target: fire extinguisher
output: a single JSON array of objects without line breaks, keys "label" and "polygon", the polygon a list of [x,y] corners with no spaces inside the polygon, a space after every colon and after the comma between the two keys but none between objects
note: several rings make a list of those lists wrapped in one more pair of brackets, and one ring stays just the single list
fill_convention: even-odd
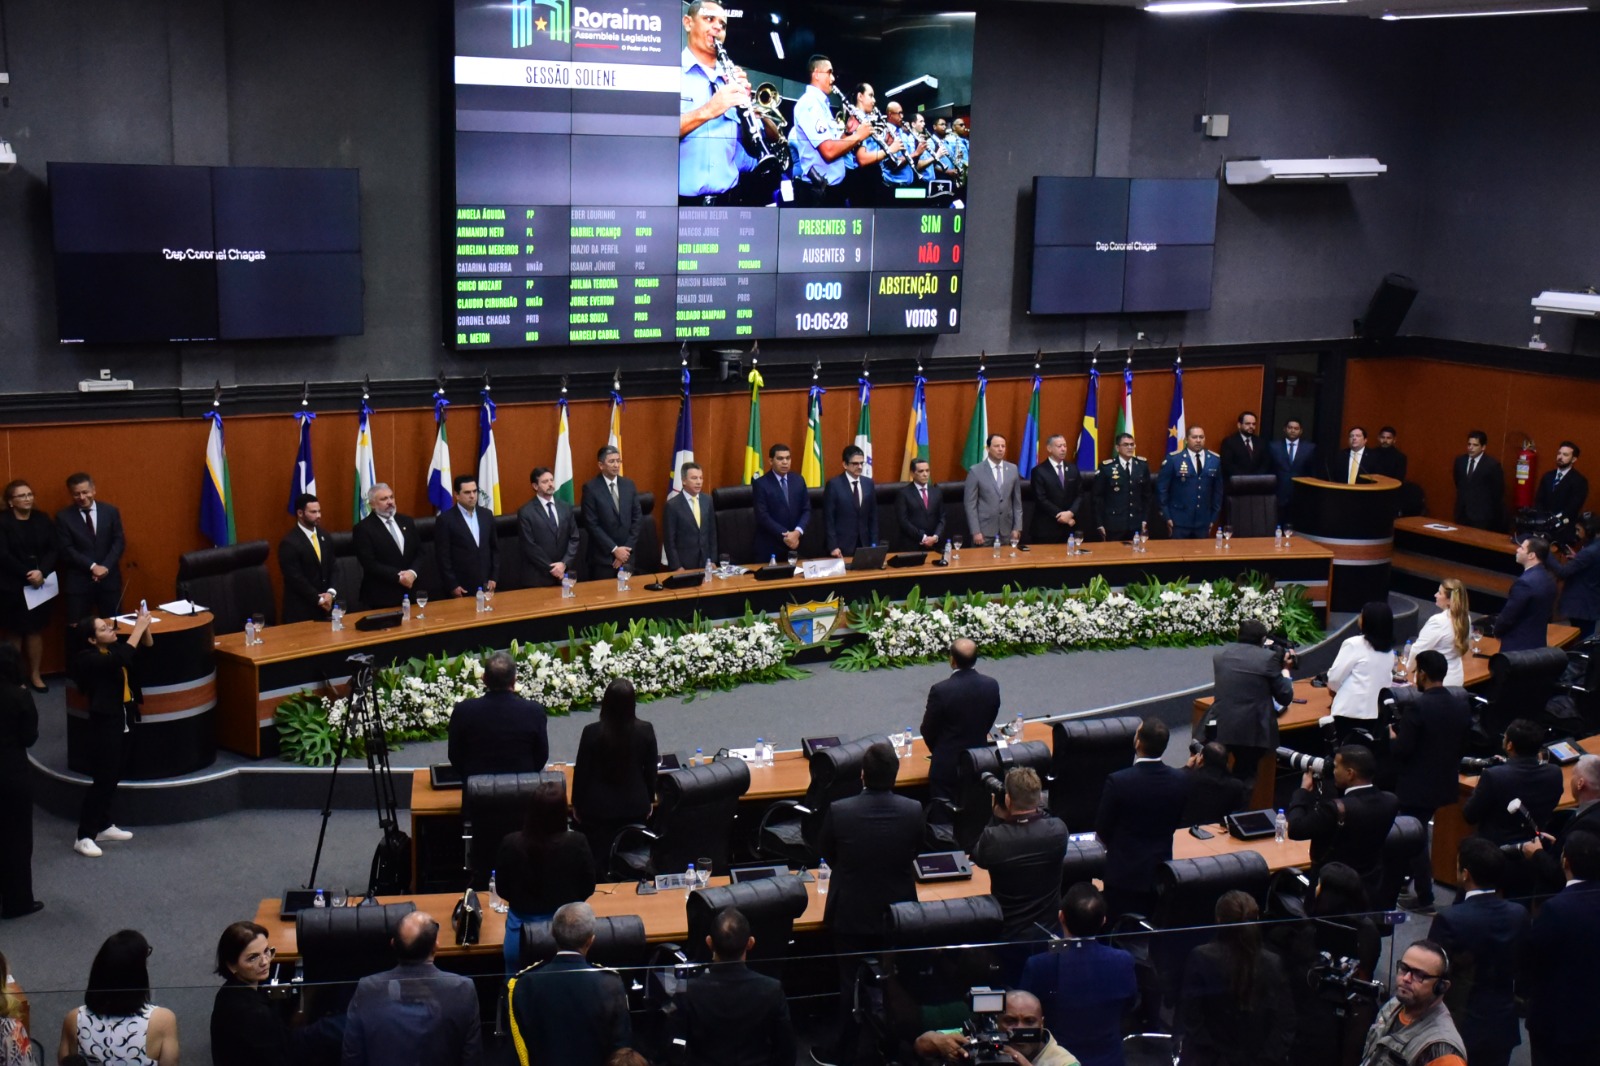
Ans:
[{"label": "fire extinguisher", "polygon": [[1538,453],[1533,441],[1525,436],[1521,450],[1517,453],[1515,461],[1515,475],[1514,506],[1518,509],[1531,507],[1534,500],[1538,475]]}]

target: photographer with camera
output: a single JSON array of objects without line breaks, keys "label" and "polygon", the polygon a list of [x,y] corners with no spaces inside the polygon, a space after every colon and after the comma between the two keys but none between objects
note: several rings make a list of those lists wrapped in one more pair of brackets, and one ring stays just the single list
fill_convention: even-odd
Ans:
[{"label": "photographer with camera", "polygon": [[1277,719],[1293,700],[1293,686],[1290,671],[1296,663],[1291,649],[1271,646],[1264,623],[1251,617],[1240,622],[1236,643],[1226,646],[1213,657],[1214,691],[1213,714],[1216,724],[1216,741],[1224,745],[1234,760],[1233,773],[1247,782],[1255,779],[1261,759],[1280,742]]},{"label": "photographer with camera", "polygon": [[1013,767],[1007,772],[1003,784],[991,774],[984,774],[984,781],[995,792],[991,822],[981,834],[972,851],[971,860],[990,872],[992,894],[1000,904],[1004,917],[1004,937],[1013,941],[1037,938],[1040,924],[1059,935],[1057,920],[1060,904],[1061,869],[1069,832],[1064,822],[1041,808],[1042,787],[1037,772],[1029,767]]},{"label": "photographer with camera", "polygon": [[1443,1000],[1451,984],[1450,962],[1444,947],[1426,939],[1413,942],[1396,965],[1396,982],[1392,999],[1381,1009],[1365,1040],[1361,1066],[1466,1066],[1467,1060],[1463,1041]]},{"label": "photographer with camera", "polygon": [[925,1032],[915,1041],[914,1052],[924,1061],[975,1064],[1013,1064],[1017,1066],[1079,1066],[1079,1060],[1059,1044],[1043,1026],[1042,1008],[1037,997],[1023,990],[1004,992],[1004,1011],[997,1015],[977,1014],[966,1026],[972,1033],[936,1031]]},{"label": "photographer with camera", "polygon": [[[1448,666],[1444,654],[1430,649],[1416,656],[1416,699],[1396,702],[1398,720],[1388,728],[1396,767],[1396,792],[1401,814],[1415,816],[1426,828],[1439,808],[1453,804],[1458,799],[1460,763],[1468,745],[1473,717],[1464,692],[1443,685]],[[1415,899],[1413,909],[1425,910],[1433,906],[1433,882],[1430,850],[1423,847],[1413,860],[1411,874]]]},{"label": "photographer with camera", "polygon": [[1372,785],[1377,765],[1370,749],[1357,745],[1345,745],[1336,750],[1332,771],[1333,795],[1328,794],[1327,783],[1314,766],[1305,770],[1300,787],[1293,793],[1287,811],[1289,838],[1310,841],[1313,880],[1325,864],[1339,861],[1357,870],[1370,897],[1377,898],[1381,883],[1384,842],[1399,810],[1397,797]]}]

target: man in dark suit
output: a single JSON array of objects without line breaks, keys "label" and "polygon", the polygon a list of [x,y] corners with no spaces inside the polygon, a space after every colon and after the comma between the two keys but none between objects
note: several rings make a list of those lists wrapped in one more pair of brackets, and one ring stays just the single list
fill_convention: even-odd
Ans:
[{"label": "man in dark suit", "polygon": [[533,1063],[567,1066],[603,1066],[613,1053],[632,1044],[631,1022],[624,984],[615,972],[594,966],[586,958],[595,940],[595,916],[588,903],[580,902],[560,906],[551,921],[551,935],[559,951],[552,959],[523,970],[508,985],[512,1036],[523,1066]]},{"label": "man in dark suit", "polygon": [[608,444],[599,449],[597,456],[599,474],[584,485],[580,503],[584,524],[589,532],[588,562],[591,581],[614,576],[617,570],[626,567],[633,569],[636,563],[633,557],[643,519],[635,483],[622,475],[622,458],[618,449]]},{"label": "man in dark suit", "polygon": [[402,917],[391,940],[397,966],[361,979],[350,1001],[343,1036],[341,1066],[388,1066],[395,1063],[426,1063],[447,1066],[475,1066],[481,1058],[481,1034],[478,996],[471,978],[439,970],[433,963],[439,927],[435,919],[423,911],[413,911]]},{"label": "man in dark suit", "polygon": [[952,643],[950,651],[951,676],[930,687],[920,731],[931,755],[929,774],[930,795],[935,799],[955,799],[957,794],[957,770],[960,754],[969,748],[984,746],[1000,712],[1001,698],[998,682],[974,669],[979,655],[975,642],[967,638],[961,638]]},{"label": "man in dark suit", "polygon": [[931,484],[931,468],[928,460],[917,458],[911,462],[911,480],[896,497],[897,531],[892,543],[896,551],[937,550],[944,539],[945,522],[941,491]]},{"label": "man in dark suit", "polygon": [[539,702],[521,697],[516,691],[516,664],[508,653],[501,651],[490,654],[484,662],[485,695],[455,704],[448,727],[448,760],[464,780],[478,774],[517,773],[537,773],[543,770],[548,758],[547,709]]},{"label": "man in dark suit", "polygon": [[1064,894],[1061,918],[1069,940],[1055,949],[1035,954],[1025,962],[1019,985],[1040,999],[1048,1032],[1086,1066],[1120,1066],[1124,1062],[1122,1020],[1140,997],[1133,956],[1121,948],[1097,939],[1107,924],[1107,901],[1090,881],[1073,884]]},{"label": "man in dark suit", "polygon": [[1294,658],[1289,650],[1265,646],[1267,633],[1263,623],[1254,618],[1241,621],[1236,642],[1225,647],[1213,657],[1214,693],[1212,713],[1217,725],[1215,738],[1234,757],[1234,772],[1241,780],[1254,781],[1262,758],[1278,746],[1279,731],[1276,718],[1293,702],[1291,673]]},{"label": "man in dark suit", "polygon": [[328,618],[336,599],[334,554],[330,538],[320,528],[320,502],[314,494],[302,493],[295,498],[296,525],[278,544],[278,557],[283,583],[283,602],[282,621],[286,624],[304,621],[319,621]]},{"label": "man in dark suit", "polygon": [[554,473],[548,468],[536,467],[529,474],[535,497],[518,509],[519,542],[526,562],[527,579],[531,588],[559,586],[565,576],[573,576],[579,548],[579,532],[576,514],[571,504],[555,497]]},{"label": "man in dark suit", "polygon": [[968,470],[963,489],[963,503],[971,541],[975,547],[990,544],[995,537],[1008,535],[1020,537],[1023,518],[1020,475],[1015,464],[1005,460],[1007,442],[1002,434],[990,434],[986,441],[986,456]]},{"label": "man in dark suit", "polygon": [[755,943],[746,917],[736,908],[730,906],[714,916],[711,933],[706,939],[714,960],[704,973],[687,982],[683,1007],[683,1024],[688,1062],[695,1064],[742,1064],[746,1066],[794,1066],[796,1059],[795,1036],[781,982],[749,969],[744,960]]},{"label": "man in dark suit", "polygon": [[1225,484],[1230,477],[1270,473],[1271,458],[1268,447],[1258,436],[1258,418],[1254,412],[1246,411],[1240,414],[1237,421],[1237,432],[1224,439],[1219,450],[1221,474]]},{"label": "man in dark suit", "polygon": [[913,799],[893,793],[900,761],[887,741],[868,747],[862,758],[863,793],[830,804],[817,841],[818,853],[831,864],[832,876],[824,915],[839,961],[841,996],[838,1035],[832,1048],[821,1049],[819,1062],[847,1063],[856,1061],[858,1034],[853,1020],[852,994],[858,961],[851,954],[880,948],[888,906],[917,899],[912,863],[921,849],[925,825],[922,807]]},{"label": "man in dark suit", "polygon": [[1456,490],[1454,521],[1462,525],[1491,530],[1502,530],[1505,489],[1503,467],[1494,456],[1487,454],[1488,436],[1483,430],[1476,429],[1469,431],[1466,454],[1456,457],[1453,467],[1453,480]]},{"label": "man in dark suit", "polygon": [[1546,564],[1563,585],[1558,607],[1561,616],[1578,629],[1578,638],[1580,642],[1592,635],[1600,618],[1600,516],[1587,511],[1575,524],[1577,551],[1567,547],[1565,560],[1558,559],[1553,550]]},{"label": "man in dark suit", "polygon": [[399,606],[404,595],[414,595],[417,576],[415,564],[422,547],[413,518],[398,513],[394,491],[388,485],[380,483],[373,486],[368,492],[369,514],[356,524],[352,532],[353,547],[362,571],[362,581],[359,593],[362,605],[367,608],[391,608]]},{"label": "man in dark suit", "polygon": [[1115,541],[1128,540],[1135,531],[1147,532],[1147,519],[1152,488],[1148,461],[1135,454],[1136,442],[1132,434],[1122,433],[1117,436],[1115,447],[1117,454],[1100,464],[1094,486],[1101,540]]},{"label": "man in dark suit", "polygon": [[1068,840],[1068,829],[1064,822],[1042,809],[1042,788],[1038,773],[1030,767],[1013,767],[1005,773],[1004,795],[993,800],[991,818],[971,850],[972,861],[990,872],[991,893],[1000,904],[1004,918],[1003,936],[1010,941],[1038,940],[1041,925],[1058,933],[1062,865]]},{"label": "man in dark suit", "polygon": [[1190,426],[1187,432],[1186,447],[1166,458],[1157,480],[1157,493],[1170,535],[1176,539],[1203,539],[1209,536],[1212,528],[1219,518],[1223,496],[1219,456],[1205,448],[1205,430],[1199,426]]},{"label": "man in dark suit", "polygon": [[1114,917],[1130,913],[1149,914],[1155,902],[1157,868],[1172,857],[1172,833],[1182,825],[1189,784],[1185,771],[1164,765],[1162,759],[1169,740],[1169,729],[1161,719],[1152,717],[1143,720],[1134,738],[1134,765],[1113,773],[1106,779],[1094,828],[1106,851],[1106,866],[1103,880],[1109,910]]},{"label": "man in dark suit", "polygon": [[61,587],[69,625],[88,617],[111,617],[120,610],[123,587],[120,563],[125,547],[124,531],[119,511],[114,506],[97,502],[95,484],[88,474],[79,472],[67,478],[67,487],[74,503],[56,514],[56,527],[60,548],[59,566]]},{"label": "man in dark suit", "polygon": [[670,568],[677,570],[698,569],[708,561],[718,561],[718,547],[714,506],[710,495],[704,492],[704,474],[699,464],[690,461],[683,464],[680,475],[683,491],[668,499],[665,510],[664,527],[664,548]]},{"label": "man in dark suit", "polygon": [[1300,420],[1291,418],[1285,421],[1282,438],[1272,443],[1270,449],[1272,461],[1271,468],[1277,479],[1276,497],[1279,523],[1293,522],[1294,477],[1316,477],[1322,471],[1315,444],[1302,438],[1303,428]]},{"label": "man in dark suit", "polygon": [[1559,514],[1573,520],[1581,513],[1587,498],[1588,486],[1586,478],[1574,468],[1581,451],[1572,441],[1562,441],[1557,449],[1554,468],[1541,477],[1536,493],[1534,507],[1551,515]]},{"label": "man in dark suit", "polygon": [[873,480],[863,475],[865,460],[864,451],[852,443],[845,448],[842,456],[844,467],[842,472],[829,480],[825,486],[823,503],[827,547],[830,555],[837,558],[852,556],[858,548],[875,546],[878,540],[878,511]]},{"label": "man in dark suit", "polygon": [[1250,785],[1229,771],[1229,753],[1223,744],[1213,741],[1204,744],[1200,752],[1192,755],[1186,764],[1190,776],[1188,800],[1182,820],[1187,825],[1219,824],[1223,818],[1244,808],[1250,796]]},{"label": "man in dark suit", "polygon": [[1594,1062],[1594,1036],[1585,1021],[1600,995],[1600,975],[1592,961],[1600,952],[1600,835],[1582,830],[1569,833],[1560,857],[1566,884],[1558,893],[1543,902],[1529,932],[1522,955],[1522,971],[1519,987],[1528,1000],[1527,1024],[1534,1066],[1560,1066]]},{"label": "man in dark suit", "polygon": [[1071,533],[1079,531],[1079,522],[1086,500],[1079,471],[1068,461],[1066,437],[1057,433],[1046,440],[1047,460],[1035,466],[1029,475],[1035,498],[1028,539],[1035,543],[1063,543]]},{"label": "man in dark suit", "polygon": [[1360,476],[1375,474],[1374,453],[1367,445],[1368,439],[1364,427],[1356,426],[1350,429],[1348,436],[1348,447],[1335,453],[1326,472],[1327,480],[1347,484],[1357,484]]},{"label": "man in dark suit", "polygon": [[[1398,721],[1390,725],[1390,750],[1398,771],[1395,792],[1401,814],[1415,816],[1426,828],[1439,808],[1455,804],[1459,795],[1460,760],[1465,753],[1474,719],[1464,691],[1444,686],[1447,663],[1442,653],[1432,649],[1416,654],[1416,700],[1398,706]],[[1432,862],[1426,847],[1415,856],[1411,873],[1418,910],[1430,908],[1433,901]]]},{"label": "man in dark suit", "polygon": [[810,518],[810,501],[803,479],[791,473],[792,455],[787,444],[775,443],[768,450],[768,471],[752,483],[752,503],[756,526],[751,549],[756,563],[763,563],[798,549],[801,537]]},{"label": "man in dark suit", "polygon": [[453,597],[473,596],[478,588],[492,592],[496,586],[498,571],[498,547],[493,515],[489,508],[481,505],[475,475],[462,474],[453,479],[455,506],[439,515],[434,526],[434,550],[441,586],[447,595]]},{"label": "man in dark suit", "polygon": [[1405,454],[1396,446],[1397,434],[1394,427],[1386,425],[1379,429],[1376,447],[1370,456],[1372,473],[1392,478],[1398,481],[1405,482],[1408,470],[1408,460]]},{"label": "man in dark suit", "polygon": [[1545,565],[1550,555],[1549,543],[1542,538],[1529,537],[1518,546],[1515,559],[1523,568],[1522,574],[1513,582],[1504,607],[1497,617],[1495,627],[1502,653],[1546,647],[1548,640],[1548,626],[1556,604],[1558,589],[1554,578]]},{"label": "man in dark suit", "polygon": [[1395,796],[1372,785],[1376,770],[1375,757],[1367,747],[1346,744],[1336,750],[1332,776],[1337,797],[1325,794],[1309,769],[1287,807],[1288,835],[1293,840],[1309,840],[1313,878],[1328,863],[1341,862],[1355,869],[1361,876],[1370,896],[1375,896],[1381,884],[1383,848],[1400,806]]},{"label": "man in dark suit", "polygon": [[1458,885],[1461,895],[1457,903],[1437,914],[1427,935],[1450,954],[1452,983],[1446,1002],[1460,1029],[1471,1066],[1506,1066],[1514,1048],[1521,1042],[1514,997],[1516,958],[1529,928],[1528,912],[1523,905],[1503,899],[1499,894],[1508,859],[1496,846],[1481,837],[1467,837],[1458,848]]},{"label": "man in dark suit", "polygon": [[1530,839],[1526,819],[1520,814],[1510,814],[1506,808],[1513,799],[1521,799],[1521,808],[1539,829],[1546,826],[1566,790],[1561,767],[1541,760],[1539,753],[1544,741],[1544,727],[1526,719],[1515,719],[1506,728],[1503,745],[1507,760],[1504,764],[1488,767],[1480,774],[1475,788],[1464,804],[1462,814],[1467,823],[1476,826],[1478,834],[1497,845],[1520,844]]},{"label": "man in dark suit", "polygon": [[1576,807],[1573,815],[1564,822],[1555,836],[1541,831],[1539,839],[1521,844],[1522,855],[1532,861],[1533,877],[1540,891],[1556,892],[1564,882],[1560,860],[1567,839],[1573,832],[1584,831],[1600,836],[1600,755],[1585,753],[1572,768],[1570,788]]}]

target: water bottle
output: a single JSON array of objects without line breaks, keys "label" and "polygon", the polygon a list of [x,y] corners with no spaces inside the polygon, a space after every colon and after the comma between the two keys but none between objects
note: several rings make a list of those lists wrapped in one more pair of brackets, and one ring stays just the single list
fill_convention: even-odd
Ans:
[{"label": "water bottle", "polygon": [[709,585],[713,578],[715,572],[712,560],[707,558],[704,565],[704,583]]},{"label": "water bottle", "polygon": [[405,594],[402,598],[401,611],[403,621],[409,621],[411,618],[411,602],[409,594]]},{"label": "water bottle", "polygon": [[629,581],[630,573],[626,566],[617,569],[617,590],[620,592],[625,592],[629,590]]},{"label": "water bottle", "polygon": [[764,758],[765,743],[764,738],[759,737],[754,748],[754,766],[761,767],[765,765],[765,756]]},{"label": "water bottle", "polygon": [[698,879],[695,864],[691,861],[687,866],[685,876],[685,881],[686,895],[694,890],[698,885]]},{"label": "water bottle", "polygon": [[1003,533],[998,530],[992,541],[993,553],[993,558],[1000,558],[1001,552]]},{"label": "water bottle", "polygon": [[824,896],[828,893],[831,876],[831,871],[824,857],[820,863],[815,875],[816,890],[819,896]]},{"label": "water bottle", "polygon": [[335,602],[330,612],[331,631],[338,632],[344,629],[343,621],[344,611],[342,604]]},{"label": "water bottle", "polygon": [[1224,539],[1221,527],[1219,526],[1215,535],[1215,547],[1220,551],[1224,546]]},{"label": "water bottle", "polygon": [[1141,535],[1139,531],[1135,530],[1131,536],[1131,550],[1136,553],[1140,551]]},{"label": "water bottle", "polygon": [[769,555],[769,566],[775,566],[776,564],[775,552],[774,554]]},{"label": "water bottle", "polygon": [[1015,742],[1020,743],[1024,735],[1025,723],[1024,716],[1019,712],[1015,717],[1012,724],[1011,735]]},{"label": "water bottle", "polygon": [[1283,545],[1283,531],[1281,525],[1276,527],[1275,526],[1274,540],[1275,548],[1281,548]]},{"label": "water bottle", "polygon": [[312,906],[319,909],[326,908],[327,903],[323,889],[317,889]]},{"label": "water bottle", "polygon": [[1286,842],[1288,831],[1288,825],[1286,816],[1283,809],[1278,809],[1274,821],[1274,839],[1276,843],[1281,845]]},{"label": "water bottle", "polygon": [[703,748],[697,748],[691,765],[696,766],[704,765],[706,761],[704,757]]},{"label": "water bottle", "polygon": [[942,556],[942,561],[948,566],[952,560],[952,554],[953,552],[951,540],[947,539],[944,544]]},{"label": "water bottle", "polygon": [[908,724],[900,735],[902,743],[900,754],[903,758],[910,757],[913,751],[914,741],[914,735],[911,728]]},{"label": "water bottle", "polygon": [[248,618],[244,624],[245,644],[249,646],[257,643],[255,626],[253,618]]},{"label": "water bottle", "polygon": [[561,580],[562,598],[576,598],[575,587],[575,579],[569,574],[565,574]]},{"label": "water bottle", "polygon": [[489,904],[492,911],[503,914],[507,908],[498,893],[497,888],[496,875],[497,871],[492,870],[488,882]]},{"label": "water bottle", "polygon": [[485,612],[486,604],[484,590],[480,585],[475,592],[475,611],[480,614]]},{"label": "water bottle", "polygon": [[1408,639],[1405,643],[1400,664],[1400,673],[1397,679],[1405,677],[1405,671],[1407,667],[1413,660],[1413,641]]}]

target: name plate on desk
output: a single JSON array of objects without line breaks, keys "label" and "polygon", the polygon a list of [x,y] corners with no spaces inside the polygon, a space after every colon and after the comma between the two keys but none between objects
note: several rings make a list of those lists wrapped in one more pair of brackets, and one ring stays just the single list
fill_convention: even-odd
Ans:
[{"label": "name plate on desk", "polygon": [[846,564],[842,558],[830,558],[807,560],[802,563],[803,577],[808,580],[822,578],[842,577],[846,572]]}]

